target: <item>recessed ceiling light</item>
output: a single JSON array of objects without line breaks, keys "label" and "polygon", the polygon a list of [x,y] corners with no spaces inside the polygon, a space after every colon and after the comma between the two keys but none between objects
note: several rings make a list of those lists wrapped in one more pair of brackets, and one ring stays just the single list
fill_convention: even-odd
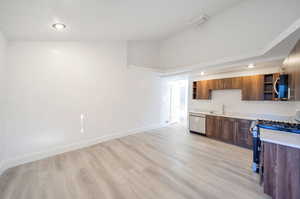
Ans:
[{"label": "recessed ceiling light", "polygon": [[62,30],[66,28],[66,25],[61,23],[56,23],[51,26],[56,30]]},{"label": "recessed ceiling light", "polygon": [[254,68],[256,66],[254,64],[250,64],[249,63],[248,68]]},{"label": "recessed ceiling light", "polygon": [[202,71],[200,74],[203,76],[205,73]]}]

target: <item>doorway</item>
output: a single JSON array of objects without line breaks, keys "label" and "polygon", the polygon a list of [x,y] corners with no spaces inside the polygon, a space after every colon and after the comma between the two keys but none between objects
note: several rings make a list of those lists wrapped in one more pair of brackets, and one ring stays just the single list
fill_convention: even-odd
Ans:
[{"label": "doorway", "polygon": [[187,124],[187,116],[188,88],[188,80],[175,80],[169,82],[170,94],[170,122],[174,122],[179,123],[185,125]]}]

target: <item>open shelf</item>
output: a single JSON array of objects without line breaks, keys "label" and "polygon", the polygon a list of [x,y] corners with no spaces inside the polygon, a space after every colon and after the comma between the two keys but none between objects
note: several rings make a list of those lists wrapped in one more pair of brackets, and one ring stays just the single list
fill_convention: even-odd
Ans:
[{"label": "open shelf", "polygon": [[197,82],[193,82],[193,92],[192,94],[193,96],[192,95],[193,99],[197,99]]},{"label": "open shelf", "polygon": [[277,96],[278,97],[274,90],[273,86],[279,74],[267,74],[265,75],[264,76],[264,100],[276,100]]}]

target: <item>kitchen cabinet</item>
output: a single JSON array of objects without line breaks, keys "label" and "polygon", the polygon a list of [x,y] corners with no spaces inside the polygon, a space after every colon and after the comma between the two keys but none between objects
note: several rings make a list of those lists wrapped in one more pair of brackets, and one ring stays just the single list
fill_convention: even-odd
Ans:
[{"label": "kitchen cabinet", "polygon": [[269,195],[274,199],[300,199],[300,149],[271,143],[263,142],[263,184],[264,192]]},{"label": "kitchen cabinet", "polygon": [[197,86],[196,91],[197,92],[196,95],[196,99],[209,99],[211,98],[210,93],[211,95],[210,84],[210,80],[205,80],[201,81],[197,81],[196,86]]},{"label": "kitchen cabinet", "polygon": [[222,128],[222,123],[223,117],[217,116],[215,118],[215,127],[216,129],[215,134],[215,138],[219,140],[221,139],[222,131],[223,131]]},{"label": "kitchen cabinet", "polygon": [[264,183],[263,185],[264,189],[264,193],[265,193],[270,196],[275,196],[275,189],[274,189],[276,182],[275,174],[276,160],[277,148],[275,144],[269,144],[265,143],[263,146],[263,161],[264,166],[263,170],[264,172],[263,177]]},{"label": "kitchen cabinet", "polygon": [[[274,86],[276,83],[277,82],[278,84],[278,80],[280,76],[280,73],[274,73],[272,74],[266,74],[262,76],[264,76],[264,80],[262,85],[263,87],[263,100],[269,100],[276,101],[280,99],[278,99],[278,95],[275,91]],[[261,89],[260,86],[259,89]]]},{"label": "kitchen cabinet", "polygon": [[235,144],[240,146],[243,147],[248,148],[252,148],[252,136],[250,130],[252,120],[237,119],[236,122],[236,131]]},{"label": "kitchen cabinet", "polygon": [[242,87],[242,78],[240,77],[236,77],[232,78],[227,78],[223,79],[223,89],[241,89]]},{"label": "kitchen cabinet", "polygon": [[206,136],[212,138],[218,138],[220,133],[220,117],[212,116],[208,116],[207,114],[206,119]]},{"label": "kitchen cabinet", "polygon": [[220,90],[224,89],[224,85],[223,87],[224,82],[223,79],[214,79],[212,80],[211,81],[211,87],[209,87],[213,90]]},{"label": "kitchen cabinet", "polygon": [[215,120],[213,116],[206,116],[206,136],[211,138],[215,136],[213,135],[216,133],[214,133],[216,129],[215,126]]},{"label": "kitchen cabinet", "polygon": [[220,134],[220,140],[221,140],[228,143],[233,143],[235,142],[236,126],[236,119],[230,118],[225,118],[225,116],[222,120],[222,130]]},{"label": "kitchen cabinet", "polygon": [[206,136],[210,138],[216,139],[224,142],[229,143],[243,147],[247,148],[251,148],[252,146],[252,136],[250,132],[251,120],[235,119],[236,118],[221,117],[217,116],[207,115],[206,118]]},{"label": "kitchen cabinet", "polygon": [[[276,80],[279,76],[279,73],[275,73],[273,74],[256,75],[252,76],[238,77],[221,79],[205,80],[193,82],[193,99],[211,99],[211,94],[212,90],[235,89],[242,89],[242,100],[254,100],[258,101],[267,100],[271,100],[275,101],[278,100],[278,97],[274,90],[273,86]],[[289,71],[290,73],[289,78],[292,96],[291,99],[300,100],[300,66],[298,67],[290,67]],[[296,72],[295,69],[299,69]]]},{"label": "kitchen cabinet", "polygon": [[298,42],[288,57],[284,62],[284,66],[285,71],[289,76],[289,81],[290,95],[290,99],[288,100],[300,101],[300,41],[298,41]]},{"label": "kitchen cabinet", "polygon": [[253,76],[248,76],[242,77],[242,100],[264,100],[264,75],[257,75]]},{"label": "kitchen cabinet", "polygon": [[242,89],[243,84],[242,79],[242,77],[234,77],[233,79],[232,77],[231,89]]}]

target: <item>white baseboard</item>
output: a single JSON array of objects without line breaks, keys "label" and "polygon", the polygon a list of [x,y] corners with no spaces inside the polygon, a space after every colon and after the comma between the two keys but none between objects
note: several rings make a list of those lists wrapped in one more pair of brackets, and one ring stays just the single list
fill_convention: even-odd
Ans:
[{"label": "white baseboard", "polygon": [[127,132],[120,133],[116,133],[99,137],[78,142],[62,146],[58,146],[50,149],[46,151],[38,152],[27,154],[11,159],[5,160],[1,162],[0,163],[0,175],[6,170],[13,167],[23,164],[46,158],[67,152],[83,148],[97,144],[106,141],[135,134],[140,133],[151,130],[156,129],[162,128],[167,126],[171,124],[155,124],[153,125],[147,126],[145,127],[128,130]]}]

